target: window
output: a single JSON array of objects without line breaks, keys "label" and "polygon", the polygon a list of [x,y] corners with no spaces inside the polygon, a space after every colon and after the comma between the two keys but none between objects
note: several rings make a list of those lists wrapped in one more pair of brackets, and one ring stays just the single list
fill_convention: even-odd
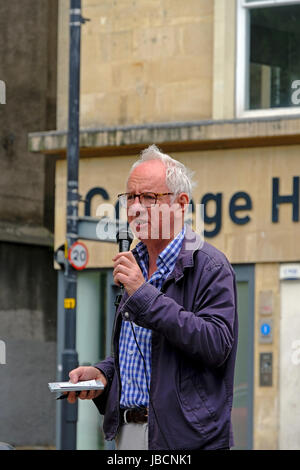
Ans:
[{"label": "window", "polygon": [[300,0],[238,0],[237,31],[237,61],[236,84],[236,104],[238,117],[256,116],[264,116],[278,114],[300,114],[300,52],[299,48],[300,40]]}]

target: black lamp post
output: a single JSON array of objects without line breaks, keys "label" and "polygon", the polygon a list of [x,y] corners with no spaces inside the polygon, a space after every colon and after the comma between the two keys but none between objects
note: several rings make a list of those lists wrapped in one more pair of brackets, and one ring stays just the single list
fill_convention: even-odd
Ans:
[{"label": "black lamp post", "polygon": [[[68,136],[67,163],[67,203],[66,226],[66,251],[78,240],[78,178],[79,156],[79,120],[80,98],[80,59],[81,37],[81,25],[83,21],[81,14],[81,0],[70,0],[70,47],[69,80],[69,113]],[[78,355],[76,349],[76,318],[77,296],[77,273],[66,258],[64,274],[64,346],[62,354],[62,380],[65,381],[69,380],[69,372],[78,366]],[[78,406],[77,404],[69,404],[66,400],[62,400],[61,406],[60,423],[60,448],[63,450],[71,450],[76,449]]]}]

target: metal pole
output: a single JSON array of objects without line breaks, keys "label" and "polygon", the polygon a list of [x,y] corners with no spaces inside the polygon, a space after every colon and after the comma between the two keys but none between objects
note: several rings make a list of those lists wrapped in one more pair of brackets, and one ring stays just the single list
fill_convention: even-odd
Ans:
[{"label": "metal pole", "polygon": [[[67,162],[67,204],[66,237],[66,251],[77,241],[78,235],[78,178],[79,156],[79,108],[80,86],[80,63],[81,29],[82,20],[81,13],[81,0],[70,0],[70,53],[69,76],[69,122],[68,139]],[[69,380],[69,372],[78,366],[78,355],[76,349],[76,315],[77,293],[77,272],[66,259],[64,275],[64,348],[62,354],[62,380],[65,381]],[[69,404],[67,400],[63,400],[61,405],[60,428],[60,448],[63,450],[71,450],[76,449],[78,406],[77,404]]]}]

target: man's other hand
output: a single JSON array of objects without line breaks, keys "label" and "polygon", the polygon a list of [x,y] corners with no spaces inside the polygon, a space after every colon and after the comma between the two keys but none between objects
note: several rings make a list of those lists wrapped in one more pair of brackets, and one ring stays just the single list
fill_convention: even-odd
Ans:
[{"label": "man's other hand", "polygon": [[[69,377],[71,382],[75,384],[79,381],[94,380],[101,380],[105,388],[107,384],[107,380],[103,373],[98,369],[92,366],[81,366],[69,372]],[[78,397],[83,400],[88,399],[93,399],[99,396],[104,390],[89,390],[87,391],[81,391],[77,397],[76,392],[68,392],[68,397],[67,399],[69,403],[75,403]]]}]

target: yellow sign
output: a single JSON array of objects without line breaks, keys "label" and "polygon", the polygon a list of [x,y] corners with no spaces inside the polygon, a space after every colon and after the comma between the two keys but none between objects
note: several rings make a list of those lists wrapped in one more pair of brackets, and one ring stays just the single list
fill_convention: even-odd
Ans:
[{"label": "yellow sign", "polygon": [[67,241],[65,241],[64,248],[64,253],[66,260],[68,257],[68,245]]},{"label": "yellow sign", "polygon": [[76,304],[76,302],[75,298],[65,298],[64,301],[64,308],[67,309],[74,309]]}]

